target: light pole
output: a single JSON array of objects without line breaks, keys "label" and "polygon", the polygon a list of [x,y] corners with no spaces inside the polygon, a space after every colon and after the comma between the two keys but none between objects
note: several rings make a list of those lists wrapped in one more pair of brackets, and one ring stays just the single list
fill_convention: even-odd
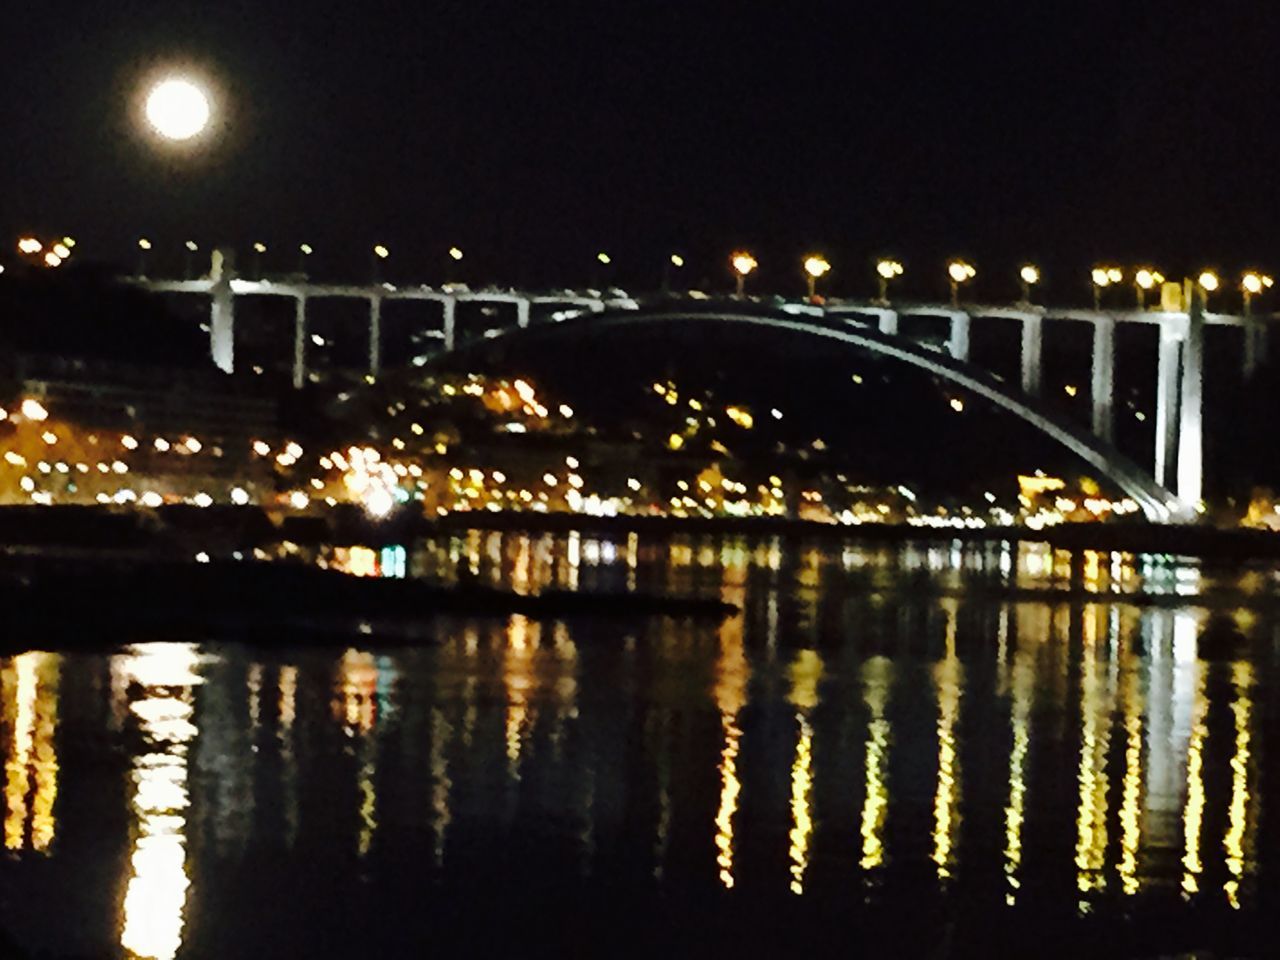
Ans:
[{"label": "light pole", "polygon": [[191,279],[192,270],[194,255],[199,249],[198,245],[192,240],[187,240],[184,245],[186,252],[184,255],[184,279]]},{"label": "light pole", "polygon": [[816,287],[817,280],[831,270],[831,264],[822,255],[810,255],[805,260],[803,265],[807,281],[808,301],[813,302],[817,300]]},{"label": "light pole", "polygon": [[1146,309],[1145,302],[1146,293],[1164,282],[1164,276],[1154,269],[1148,268],[1141,268],[1134,275],[1137,307],[1140,312]]},{"label": "light pole", "polygon": [[1252,316],[1252,298],[1273,286],[1274,282],[1273,278],[1253,271],[1249,271],[1243,275],[1241,284],[1243,296],[1243,307],[1246,320]]},{"label": "light pole", "polygon": [[894,279],[903,275],[904,269],[900,262],[890,259],[881,259],[876,266],[876,270],[878,277],[878,302],[882,305],[888,305],[888,285]]},{"label": "light pole", "polygon": [[302,243],[299,247],[299,272],[304,276],[308,276],[307,265],[307,260],[314,252],[313,247],[307,243]]},{"label": "light pole", "polygon": [[959,306],[959,290],[961,285],[973,280],[976,276],[976,268],[963,260],[952,260],[948,265],[947,271],[950,283],[950,294],[951,304],[954,308]]},{"label": "light pole", "polygon": [[1215,272],[1211,270],[1203,270],[1197,279],[1197,284],[1200,289],[1203,300],[1203,305],[1206,311],[1208,307],[1209,294],[1216,292],[1220,286],[1220,282],[1219,278]]},{"label": "light pole", "polygon": [[1118,267],[1095,267],[1090,274],[1093,286],[1094,304],[1095,310],[1101,310],[1101,291],[1105,288],[1123,281],[1123,273]]},{"label": "light pole", "polygon": [[138,240],[139,255],[138,268],[138,277],[146,277],[147,271],[146,264],[148,252],[152,249],[152,244],[150,240],[144,237]]},{"label": "light pole", "polygon": [[740,251],[734,253],[731,257],[731,264],[736,276],[736,297],[741,300],[744,296],[745,281],[747,276],[757,268],[758,262],[750,252]]},{"label": "light pole", "polygon": [[262,271],[261,267],[262,261],[262,257],[266,252],[267,248],[265,244],[261,242],[255,242],[253,245],[254,255],[254,273],[257,279],[262,280]]},{"label": "light pole", "polygon": [[1029,264],[1025,264],[1020,269],[1019,276],[1021,284],[1022,294],[1022,304],[1031,305],[1031,293],[1032,287],[1038,283],[1040,279],[1040,271],[1035,265]]},{"label": "light pole", "polygon": [[376,244],[372,249],[371,264],[374,284],[380,282],[381,278],[381,273],[380,264],[389,257],[389,250],[384,244]]}]

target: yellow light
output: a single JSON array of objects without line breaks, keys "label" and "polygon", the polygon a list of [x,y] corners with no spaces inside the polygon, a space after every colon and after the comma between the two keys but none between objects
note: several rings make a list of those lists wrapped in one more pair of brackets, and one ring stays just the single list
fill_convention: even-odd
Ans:
[{"label": "yellow light", "polygon": [[175,141],[186,141],[200,134],[207,127],[211,113],[209,101],[205,93],[190,80],[175,78],[160,83],[154,87],[148,97],[145,108],[147,119],[155,130],[167,139]]},{"label": "yellow light", "polygon": [[33,237],[26,237],[20,239],[18,243],[18,250],[23,253],[28,254],[33,254],[41,252],[43,245],[39,240]]},{"label": "yellow light", "polygon": [[302,254],[309,256],[314,252],[313,248],[310,244],[302,243],[299,248]]},{"label": "yellow light", "polygon": [[680,450],[684,444],[684,439],[680,434],[672,433],[668,439],[668,447],[672,450]]},{"label": "yellow light", "polygon": [[1264,288],[1270,288],[1274,282],[1271,277],[1253,272],[1249,272],[1244,275],[1242,282],[1243,287],[1249,294],[1260,294]]},{"label": "yellow light", "polygon": [[152,244],[150,240],[146,238],[140,238],[138,241],[138,245],[141,250],[146,251],[150,250],[152,248]]},{"label": "yellow light", "polygon": [[1137,271],[1135,275],[1135,281],[1140,288],[1144,290],[1150,290],[1156,285],[1164,282],[1164,277],[1158,272],[1148,268],[1144,268]]},{"label": "yellow light", "polygon": [[1040,276],[1040,272],[1036,266],[1028,264],[1023,266],[1020,271],[1020,277],[1023,282],[1033,285],[1039,282]]},{"label": "yellow light", "polygon": [[387,247],[381,244],[374,245],[373,251],[376,256],[381,259],[386,259],[389,255],[389,251]]},{"label": "yellow light", "polygon": [[261,254],[266,252],[266,245],[260,242],[256,242],[253,244],[253,248],[256,253]]},{"label": "yellow light", "polygon": [[1123,279],[1123,275],[1121,270],[1113,267],[1107,269],[1107,278],[1112,283],[1120,283]]},{"label": "yellow light", "polygon": [[61,257],[57,253],[50,251],[44,255],[44,263],[51,268],[56,268],[63,262]]},{"label": "yellow light", "polygon": [[605,252],[602,251],[597,254],[597,260],[602,264],[607,265],[611,263],[611,259],[609,255]]},{"label": "yellow light", "polygon": [[1091,273],[1092,281],[1097,287],[1106,287],[1110,282],[1109,276],[1107,270],[1102,268],[1094,268]]},{"label": "yellow light", "polygon": [[684,258],[678,254],[672,254],[670,258],[671,264],[676,267],[683,267],[685,263]]},{"label": "yellow light", "polygon": [[62,242],[66,247],[73,249],[76,245],[75,239],[69,236],[63,237]]},{"label": "yellow light", "polygon": [[892,279],[903,274],[903,265],[898,261],[887,259],[882,259],[877,264],[876,269],[879,276],[886,280]]},{"label": "yellow light", "polygon": [[950,401],[951,408],[956,412],[963,412],[964,408],[964,403],[962,399],[958,398],[952,398]]},{"label": "yellow light", "polygon": [[749,252],[741,251],[733,254],[731,258],[731,264],[734,270],[740,275],[744,277],[751,273],[757,268],[758,264],[757,260]]},{"label": "yellow light", "polygon": [[813,255],[806,258],[804,262],[804,269],[807,274],[815,279],[824,275],[830,271],[831,265],[825,258],[820,255]]},{"label": "yellow light", "polygon": [[1211,271],[1206,270],[1200,274],[1198,281],[1199,285],[1207,292],[1212,292],[1217,290],[1219,286],[1219,279],[1216,274]]},{"label": "yellow light", "polygon": [[458,261],[462,260],[464,255],[462,250],[459,247],[455,246],[450,248],[449,255],[453,260]]},{"label": "yellow light", "polygon": [[948,275],[953,282],[959,284],[976,278],[976,269],[968,263],[958,260],[953,260],[948,265]]},{"label": "yellow light", "polygon": [[56,243],[52,249],[53,253],[63,260],[65,260],[69,258],[71,254],[70,248],[62,243]]},{"label": "yellow light", "polygon": [[46,420],[48,416],[48,412],[40,402],[32,398],[27,398],[22,401],[20,408],[22,415],[30,420],[38,422]]},{"label": "yellow light", "polygon": [[193,253],[198,251],[199,248],[197,243],[193,240],[189,240],[185,242],[185,246],[188,251]]}]

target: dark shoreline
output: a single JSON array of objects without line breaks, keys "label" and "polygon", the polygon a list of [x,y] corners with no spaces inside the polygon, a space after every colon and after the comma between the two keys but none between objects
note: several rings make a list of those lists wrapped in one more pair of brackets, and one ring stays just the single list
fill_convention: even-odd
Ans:
[{"label": "dark shoreline", "polygon": [[1280,533],[1243,529],[1220,529],[1208,526],[1156,526],[1143,523],[1067,524],[1038,531],[1026,528],[942,529],[895,525],[844,526],[777,517],[728,518],[609,517],[563,514],[469,512],[431,518],[401,513],[377,522],[355,507],[336,507],[322,516],[289,515],[273,518],[259,508],[222,508],[168,507],[153,511],[79,507],[0,507],[0,550],[30,548],[134,551],[147,556],[169,553],[190,557],[193,549],[246,550],[287,540],[304,545],[366,543],[383,544],[472,530],[527,532],[531,534],[576,532],[616,537],[634,533],[656,537],[722,535],[894,543],[913,542],[1044,542],[1058,548],[1175,555],[1221,561],[1280,558]]}]

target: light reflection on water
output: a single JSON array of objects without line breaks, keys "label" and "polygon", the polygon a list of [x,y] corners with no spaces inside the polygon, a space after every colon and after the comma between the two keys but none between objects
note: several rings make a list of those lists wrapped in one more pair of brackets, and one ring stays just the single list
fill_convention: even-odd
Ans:
[{"label": "light reflection on water", "polygon": [[[1067,556],[1013,547],[843,545],[829,551],[735,538],[680,541],[476,534],[406,549],[408,575],[425,575],[424,556],[444,564],[431,575],[475,577],[532,593],[552,586],[701,592],[742,605],[744,614],[713,624],[667,619],[539,623],[524,616],[440,621],[435,645],[379,648],[375,635],[343,650],[178,643],[124,646],[109,655],[31,652],[0,661],[7,850],[0,881],[27,909],[5,917],[29,942],[96,950],[103,926],[116,929],[122,956],[165,958],[251,942],[267,916],[243,905],[289,882],[298,915],[325,911],[327,886],[390,883],[407,872],[438,885],[533,876],[550,889],[602,877],[632,886],[792,899],[847,891],[888,903],[957,895],[1015,908],[1066,898],[1073,912],[1088,916],[1145,897],[1247,910],[1274,865],[1261,855],[1266,725],[1275,667],[1265,652],[1278,624],[1265,605],[1238,622],[1254,644],[1226,662],[1198,658],[1204,608],[1132,604],[1124,596],[1152,578],[1145,558]],[[103,922],[60,931],[49,912],[75,890]],[[1012,597],[953,589],[990,582],[1042,585],[1043,595]],[[1059,576],[1106,588],[1054,596]],[[116,869],[118,886],[85,880]],[[1231,575],[1196,572],[1200,582],[1224,583]],[[271,870],[241,868],[267,856]],[[376,552],[398,568],[400,552]]]}]

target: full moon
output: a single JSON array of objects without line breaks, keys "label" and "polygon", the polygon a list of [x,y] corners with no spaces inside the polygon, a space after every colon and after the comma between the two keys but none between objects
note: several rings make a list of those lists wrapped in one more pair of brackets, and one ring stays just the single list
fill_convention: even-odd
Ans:
[{"label": "full moon", "polygon": [[174,141],[184,141],[195,137],[207,127],[211,112],[208,97],[200,87],[187,79],[170,79],[159,83],[151,90],[146,102],[146,116],[150,124],[161,136]]}]

